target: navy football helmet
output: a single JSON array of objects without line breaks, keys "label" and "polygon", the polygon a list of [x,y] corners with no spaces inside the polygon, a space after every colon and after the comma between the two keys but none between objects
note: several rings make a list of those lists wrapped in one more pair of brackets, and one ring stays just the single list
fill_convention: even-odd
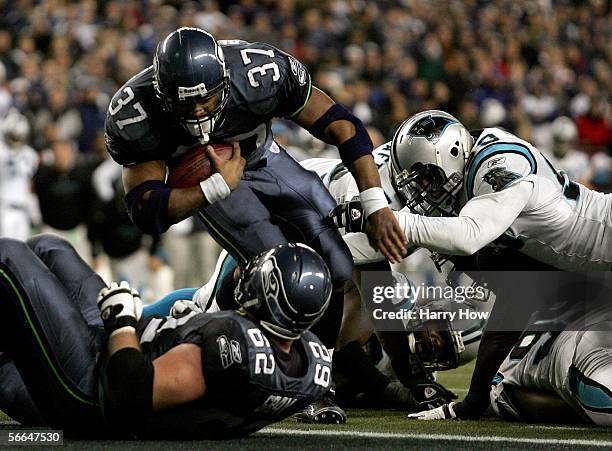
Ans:
[{"label": "navy football helmet", "polygon": [[278,246],[259,255],[250,261],[244,269],[235,291],[236,299],[243,309],[250,313],[258,319],[261,327],[273,334],[284,339],[297,339],[317,321],[322,317],[329,303],[332,290],[331,276],[327,266],[321,257],[308,246],[297,243]]},{"label": "navy football helmet", "polygon": [[[456,311],[460,307],[468,304],[458,303],[454,301],[435,300],[414,307],[415,318],[410,320],[407,325],[409,349],[412,353],[418,355],[424,366],[435,371],[454,369],[465,361],[462,355],[466,350],[466,345],[464,341],[464,334],[456,329],[450,320],[442,318],[438,319],[427,319],[427,315],[421,315],[422,312],[431,313]],[[476,337],[471,333],[478,329],[479,333],[484,325],[479,322],[479,324],[470,324],[470,328],[466,332],[471,339]]]},{"label": "navy football helmet", "polygon": [[222,121],[222,114],[229,98],[229,72],[226,67],[222,49],[212,35],[200,29],[183,27],[171,33],[158,44],[153,62],[154,72],[154,87],[156,95],[161,101],[164,109],[176,116],[179,121],[192,135],[197,137],[203,144],[209,141],[209,135]]},{"label": "navy football helmet", "polygon": [[457,368],[460,364],[462,360],[461,355],[465,350],[465,346],[461,332],[454,330],[451,322],[446,319],[431,320],[423,321],[412,331],[408,335],[408,340],[410,351],[414,354],[418,355],[425,367],[435,371],[442,371]]}]

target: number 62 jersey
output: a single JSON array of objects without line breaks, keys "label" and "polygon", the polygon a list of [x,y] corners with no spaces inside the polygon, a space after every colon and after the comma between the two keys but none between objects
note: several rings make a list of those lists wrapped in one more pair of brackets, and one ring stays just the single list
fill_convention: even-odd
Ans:
[{"label": "number 62 jersey", "polygon": [[[240,141],[242,156],[247,159],[247,165],[254,164],[265,149],[272,148],[275,152],[279,151],[273,140],[270,123],[273,117],[291,118],[296,116],[309,99],[311,91],[310,75],[302,64],[291,56],[272,46],[262,43],[252,43],[237,41],[218,41],[230,75],[230,86],[229,97],[222,120],[210,135],[210,141],[214,143]],[[173,115],[163,110],[161,102],[156,98],[153,86],[153,66],[149,66],[126,82],[113,97],[108,108],[105,127],[105,136],[108,152],[115,161],[125,167],[148,161],[157,160],[169,161],[188,148],[198,143],[197,139],[181,126]]]},{"label": "number 62 jersey", "polygon": [[142,437],[168,437],[169,433],[180,431],[178,438],[229,438],[245,436],[301,410],[328,392],[331,380],[331,355],[314,334],[308,331],[299,339],[293,341],[291,353],[283,353],[266,336],[256,323],[233,310],[213,313],[193,313],[180,319],[169,317],[154,317],[140,326],[138,332],[143,353],[146,359],[153,360],[173,347],[183,343],[198,344],[202,349],[202,367],[207,390],[203,398],[185,406],[156,414],[146,424]]}]

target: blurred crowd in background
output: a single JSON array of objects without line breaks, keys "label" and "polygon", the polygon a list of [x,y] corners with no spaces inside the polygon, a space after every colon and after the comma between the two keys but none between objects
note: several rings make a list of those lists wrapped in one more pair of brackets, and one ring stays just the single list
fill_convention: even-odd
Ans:
[{"label": "blurred crowd in background", "polygon": [[[501,126],[538,146],[575,180],[606,193],[612,191],[612,135],[610,101],[612,49],[612,19],[608,0],[429,0],[243,0],[239,1],[83,0],[0,0],[0,235],[24,239],[35,232],[50,231],[66,236],[106,279],[126,278],[145,291],[144,297],[150,300],[175,287],[200,286],[212,271],[219,249],[193,218],[177,225],[161,237],[143,236],[129,221],[122,204],[121,170],[106,154],[103,133],[104,120],[110,97],[129,78],[150,64],[157,42],[179,26],[197,26],[210,32],[217,38],[267,42],[297,57],[310,69],[314,83],[349,108],[367,125],[375,145],[388,141],[404,118],[424,109],[442,109],[458,117],[469,128]],[[337,152],[287,121],[276,121],[273,128],[278,141],[297,159],[319,156],[337,157]]]}]

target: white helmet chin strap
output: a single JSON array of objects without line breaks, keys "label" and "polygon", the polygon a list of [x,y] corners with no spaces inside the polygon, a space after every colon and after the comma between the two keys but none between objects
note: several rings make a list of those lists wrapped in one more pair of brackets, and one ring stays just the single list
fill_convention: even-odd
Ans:
[{"label": "white helmet chin strap", "polygon": [[474,144],[474,139],[466,128],[462,127],[460,131],[461,139],[463,143],[462,147],[464,154],[464,162],[467,162],[469,155]]},{"label": "white helmet chin strap", "polygon": [[184,125],[190,133],[193,136],[197,137],[201,144],[207,144],[210,140],[210,134],[213,130],[215,121],[214,118],[207,118],[200,121],[189,121],[184,123]]},{"label": "white helmet chin strap", "polygon": [[416,354],[416,340],[414,336],[414,333],[410,333],[409,335],[408,333],[408,342],[409,348],[412,354]]}]

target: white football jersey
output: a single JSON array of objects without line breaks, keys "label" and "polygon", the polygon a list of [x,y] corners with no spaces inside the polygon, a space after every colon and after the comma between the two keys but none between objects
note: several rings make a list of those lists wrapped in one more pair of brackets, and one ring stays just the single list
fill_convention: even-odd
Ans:
[{"label": "white football jersey", "polygon": [[[604,306],[594,310],[567,326],[566,330],[554,332],[546,331],[546,324],[533,323],[539,331],[526,331],[502,364],[493,382],[491,393],[492,406],[497,413],[501,410],[509,411],[505,408],[503,391],[506,384],[532,389],[554,392],[579,413],[599,425],[612,426],[612,354],[612,312],[609,307]],[[570,317],[572,308],[568,307],[564,312],[564,316]],[[520,418],[520,412],[510,410],[509,414]]]},{"label": "white football jersey", "polygon": [[498,128],[487,128],[480,135],[473,148],[470,160],[466,166],[464,185],[464,204],[471,198],[496,192],[524,180],[533,183],[533,191],[526,206],[506,232],[506,237],[516,242],[521,252],[537,260],[563,270],[604,270],[612,268],[612,194],[598,193],[570,180],[564,173],[558,172],[538,150],[525,141]]},{"label": "white football jersey", "polygon": [[[349,201],[360,194],[354,178],[347,168],[343,165],[341,159],[317,158],[312,158],[299,162],[306,169],[315,172],[321,179],[326,187],[338,204]],[[390,148],[391,142],[387,142],[374,150],[372,155],[379,170],[382,187],[392,210],[399,211],[403,209],[402,204],[392,185],[390,177],[390,168],[388,164],[390,157]],[[376,262],[385,260],[384,256],[371,247],[365,234],[357,233],[344,234],[345,241],[349,247],[355,263],[362,264]]]},{"label": "white football jersey", "polygon": [[38,157],[36,152],[30,147],[26,145],[21,145],[16,148],[10,148],[0,139],[0,204],[23,208],[28,208],[31,201],[31,182],[38,165]]}]

